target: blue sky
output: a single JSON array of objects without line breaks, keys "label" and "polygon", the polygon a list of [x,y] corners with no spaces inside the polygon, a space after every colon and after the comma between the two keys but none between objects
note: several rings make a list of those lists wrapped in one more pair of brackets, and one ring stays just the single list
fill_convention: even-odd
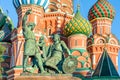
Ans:
[{"label": "blue sky", "polygon": [[[108,0],[113,6],[116,12],[116,15],[113,21],[112,28],[112,33],[116,35],[116,36],[120,41],[120,0]],[[2,7],[5,13],[9,16],[10,16],[11,20],[12,19],[15,26],[16,28],[17,24],[17,17],[18,19],[16,12],[16,11],[12,3],[12,0],[0,0],[0,7]],[[77,5],[78,4],[80,4],[80,8],[81,14],[84,18],[88,19],[87,16],[88,16],[88,12],[89,10],[92,6],[97,0],[74,0],[74,11],[75,9],[74,13],[76,11]],[[120,54],[119,56],[119,74],[120,72]]]}]

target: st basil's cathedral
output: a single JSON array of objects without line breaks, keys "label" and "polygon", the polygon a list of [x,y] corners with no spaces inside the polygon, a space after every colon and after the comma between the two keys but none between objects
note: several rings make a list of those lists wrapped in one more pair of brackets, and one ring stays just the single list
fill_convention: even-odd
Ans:
[{"label": "st basil's cathedral", "polygon": [[22,20],[25,13],[28,9],[32,9],[32,15],[31,13],[28,17],[28,22],[33,22],[35,23],[35,27],[33,31],[35,35],[36,39],[36,41],[39,41],[39,38],[43,35],[44,35],[46,44],[46,46],[51,44],[53,43],[52,38],[52,34],[58,34],[60,35],[60,39],[64,41],[67,45],[70,51],[72,56],[76,57],[78,64],[76,70],[71,74],[78,75],[74,77],[78,77],[80,80],[83,79],[98,79],[103,80],[107,79],[118,80],[120,79],[118,72],[118,54],[120,47],[119,42],[116,36],[113,34],[111,32],[112,23],[114,19],[115,15],[115,11],[113,7],[108,1],[109,0],[97,0],[97,1],[90,9],[88,13],[88,20],[85,19],[80,12],[80,5],[77,6],[77,10],[74,14],[73,5],[74,0],[13,0],[13,3],[17,13],[18,17],[18,21],[17,26],[16,25],[14,29],[13,27],[13,23],[11,19],[6,15],[4,13],[1,8],[0,19],[0,43],[6,47],[6,50],[3,56],[5,59],[2,65],[4,68],[3,75],[3,79],[6,80],[15,80],[15,78],[20,76],[20,75],[23,71],[23,60],[24,44],[25,40],[23,36],[22,25]]}]

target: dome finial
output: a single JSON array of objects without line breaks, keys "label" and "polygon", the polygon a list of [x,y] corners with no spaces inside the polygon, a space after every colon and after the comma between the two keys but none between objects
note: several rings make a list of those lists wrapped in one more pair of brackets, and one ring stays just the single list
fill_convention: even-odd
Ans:
[{"label": "dome finial", "polygon": [[80,4],[77,4],[77,10],[75,16],[76,17],[80,16]]},{"label": "dome finial", "polygon": [[80,10],[80,4],[77,4],[77,10]]},{"label": "dome finial", "polygon": [[77,2],[77,9],[76,13],[80,13],[80,3],[79,2],[81,1],[77,0],[78,4]]},{"label": "dome finial", "polygon": [[81,10],[80,9],[80,2],[79,4],[80,0],[76,0],[78,1],[77,6],[77,11]]}]

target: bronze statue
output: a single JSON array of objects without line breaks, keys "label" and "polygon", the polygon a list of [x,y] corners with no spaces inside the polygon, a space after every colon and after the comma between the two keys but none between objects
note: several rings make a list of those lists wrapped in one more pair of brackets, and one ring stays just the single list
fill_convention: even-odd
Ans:
[{"label": "bronze statue", "polygon": [[46,53],[47,55],[46,51],[47,53],[46,48],[47,48],[46,44],[44,40],[44,36],[42,35],[39,40],[39,41],[38,45],[42,55],[43,55],[43,63],[46,59]]},{"label": "bronze statue", "polygon": [[[65,42],[60,40],[60,36],[58,34],[55,34],[53,35],[53,45],[51,45],[49,50],[49,55],[48,55],[49,58],[48,59],[45,63],[46,66],[53,68],[55,71],[57,71],[57,73],[62,73],[58,68],[57,66],[59,62],[62,60],[63,52],[64,52],[64,50],[70,55],[71,54],[68,48],[67,47],[66,45]],[[63,49],[65,49],[63,50]],[[62,66],[62,65],[61,65]]]},{"label": "bronze statue", "polygon": [[42,73],[46,72],[44,70],[42,61],[40,53],[39,48],[36,41],[35,35],[32,30],[34,29],[35,25],[35,23],[29,22],[31,23],[27,23],[27,18],[30,13],[31,15],[32,10],[27,10],[27,11],[24,16],[22,22],[23,35],[25,39],[24,48],[24,53],[23,68],[23,72],[29,72],[27,69],[27,65],[28,59],[30,56],[34,56],[35,57],[39,67],[41,71],[41,73]]}]

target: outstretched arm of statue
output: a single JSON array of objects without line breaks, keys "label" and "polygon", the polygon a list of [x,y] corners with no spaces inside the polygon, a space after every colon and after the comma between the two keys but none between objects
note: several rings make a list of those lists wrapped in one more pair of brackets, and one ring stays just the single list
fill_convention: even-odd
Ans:
[{"label": "outstretched arm of statue", "polygon": [[23,28],[26,27],[27,20],[29,13],[30,15],[32,10],[30,8],[29,11],[28,9],[23,17],[22,22],[22,26]]},{"label": "outstretched arm of statue", "polygon": [[69,55],[71,55],[70,51],[64,41],[61,41],[61,44],[62,46],[66,51]]}]

